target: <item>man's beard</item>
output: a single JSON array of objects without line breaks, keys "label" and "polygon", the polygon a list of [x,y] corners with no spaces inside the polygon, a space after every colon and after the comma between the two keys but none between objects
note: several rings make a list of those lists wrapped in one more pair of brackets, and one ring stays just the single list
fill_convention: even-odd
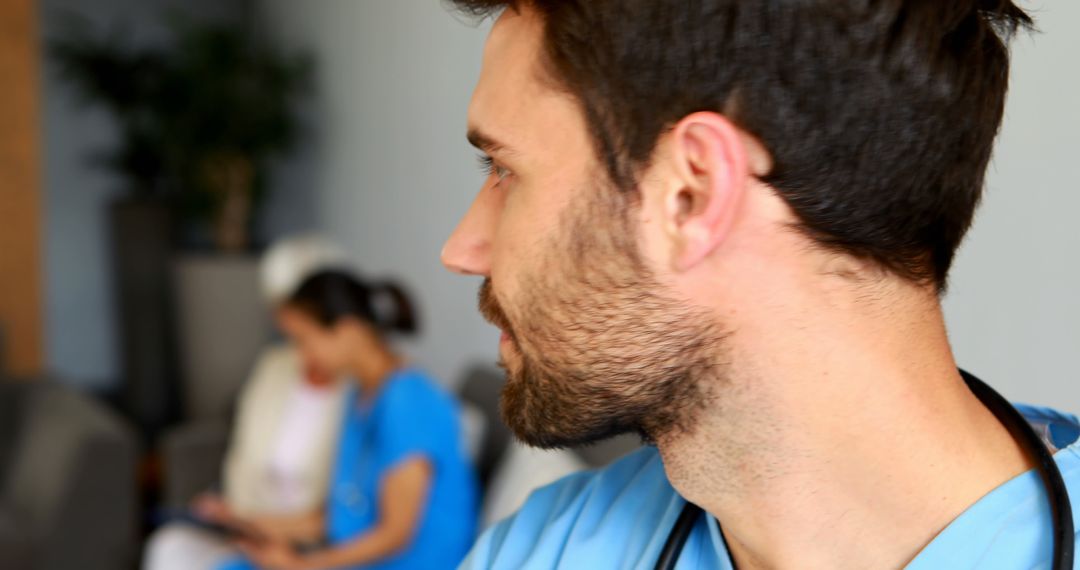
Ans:
[{"label": "man's beard", "polygon": [[489,279],[484,282],[479,295],[480,311],[509,336],[515,354],[501,362],[508,376],[501,398],[501,416],[518,438],[527,444],[543,448],[571,447],[589,444],[624,433],[636,433],[649,442],[692,429],[696,412],[705,406],[711,394],[709,377],[723,376],[722,350],[725,336],[704,311],[664,294],[663,287],[639,259],[626,197],[616,196],[609,200],[582,197],[567,208],[567,214],[540,263],[518,277],[519,295],[508,313],[501,304]]}]

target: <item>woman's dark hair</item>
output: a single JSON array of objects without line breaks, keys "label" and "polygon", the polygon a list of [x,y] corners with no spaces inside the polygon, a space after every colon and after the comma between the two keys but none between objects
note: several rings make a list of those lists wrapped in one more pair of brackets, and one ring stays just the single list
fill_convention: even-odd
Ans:
[{"label": "woman's dark hair", "polygon": [[545,24],[543,66],[548,78],[577,98],[584,111],[599,158],[620,191],[632,191],[660,136],[686,115],[705,109],[721,113],[763,142],[774,160],[774,169],[763,178],[795,211],[801,229],[823,246],[874,261],[904,277],[944,287],[953,256],[971,222],[982,192],[985,171],[1003,112],[1009,69],[1008,38],[1018,28],[1032,24],[1028,16],[1009,0],[447,0],[465,12],[484,17],[506,8],[535,10]]},{"label": "woman's dark hair", "polygon": [[402,288],[392,283],[367,283],[346,272],[338,270],[327,270],[316,273],[305,279],[296,291],[286,300],[285,305],[300,310],[325,327],[332,327],[344,318],[353,317],[370,324],[382,332],[416,333],[417,329],[416,317],[412,302]]}]

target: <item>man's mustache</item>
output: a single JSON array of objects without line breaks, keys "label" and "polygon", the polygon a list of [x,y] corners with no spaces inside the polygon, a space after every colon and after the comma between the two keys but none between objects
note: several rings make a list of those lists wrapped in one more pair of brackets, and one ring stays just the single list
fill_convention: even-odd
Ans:
[{"label": "man's mustache", "polygon": [[486,278],[480,288],[478,294],[478,303],[479,309],[483,317],[489,322],[513,338],[514,334],[509,320],[494,294],[492,283],[490,278]]}]

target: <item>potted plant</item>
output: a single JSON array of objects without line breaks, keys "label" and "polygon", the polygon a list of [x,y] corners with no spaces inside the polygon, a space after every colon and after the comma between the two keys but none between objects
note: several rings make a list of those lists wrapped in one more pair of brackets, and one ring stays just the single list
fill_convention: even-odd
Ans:
[{"label": "potted plant", "polygon": [[69,32],[49,43],[49,50],[60,71],[89,102],[104,105],[117,119],[121,135],[116,147],[94,155],[96,161],[117,173],[132,194],[166,200],[182,214],[181,222],[196,225],[209,221],[218,250],[241,253],[250,247],[253,221],[263,194],[269,161],[292,147],[299,129],[293,102],[307,89],[310,65],[305,57],[279,54],[247,30],[231,25],[173,18],[171,28],[174,40],[164,47],[133,47],[120,34],[94,35],[82,25],[69,25]]},{"label": "potted plant", "polygon": [[205,291],[184,291],[191,281],[213,290],[237,290],[235,266],[218,272],[235,283],[222,287],[205,279],[205,271],[196,279],[188,279],[183,260],[173,260],[176,249],[206,249],[206,245],[246,268],[253,260],[238,254],[250,251],[252,227],[262,200],[270,161],[288,150],[298,135],[298,121],[292,105],[307,89],[310,65],[304,57],[278,53],[248,30],[233,25],[176,18],[170,20],[171,41],[153,46],[135,46],[124,33],[98,34],[83,21],[73,19],[63,35],[48,42],[48,51],[62,78],[66,78],[87,103],[104,107],[114,116],[120,134],[114,146],[93,153],[90,159],[117,174],[124,190],[109,210],[117,288],[124,399],[129,412],[150,437],[177,417],[179,386],[177,343],[184,346],[185,323],[174,320],[190,310],[173,311],[173,301],[205,297]]}]

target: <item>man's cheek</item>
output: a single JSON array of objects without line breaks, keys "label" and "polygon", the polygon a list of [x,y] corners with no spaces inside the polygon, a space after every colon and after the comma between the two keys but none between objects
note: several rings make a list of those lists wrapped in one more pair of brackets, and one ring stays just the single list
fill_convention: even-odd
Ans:
[{"label": "man's cheek", "polygon": [[502,224],[491,245],[492,251],[492,271],[494,275],[497,266],[502,266],[504,270],[515,271],[514,266],[522,263],[530,253],[530,243],[529,229],[523,221],[520,225],[512,222]]},{"label": "man's cheek", "polygon": [[492,286],[490,294],[505,317],[510,319],[512,326],[515,313],[513,304],[518,298],[521,285],[523,281],[527,281],[527,274],[526,259],[516,258],[505,250],[499,250],[492,256],[491,279]]}]

